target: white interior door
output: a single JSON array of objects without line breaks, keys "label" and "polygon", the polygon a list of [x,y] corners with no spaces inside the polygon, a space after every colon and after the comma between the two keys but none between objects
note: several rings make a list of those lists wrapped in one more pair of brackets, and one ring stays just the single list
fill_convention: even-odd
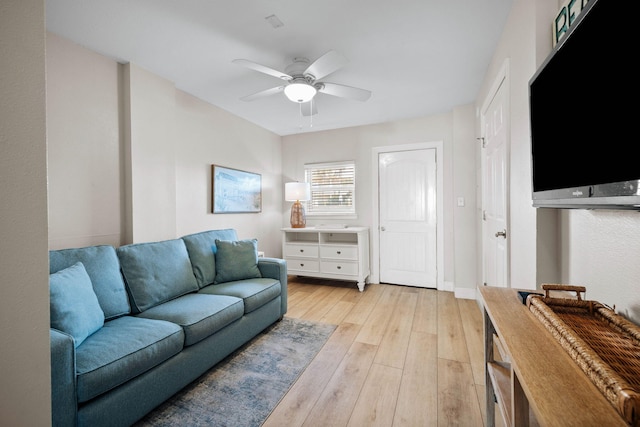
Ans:
[{"label": "white interior door", "polygon": [[436,149],[423,149],[396,152],[380,153],[378,163],[379,184],[380,266],[380,282],[432,288],[437,288],[437,243],[436,239],[437,219],[437,194]]},{"label": "white interior door", "polygon": [[484,136],[482,152],[483,203],[483,280],[485,285],[504,287],[508,287],[508,220],[507,216],[508,198],[508,147],[507,140],[508,136],[506,98],[506,78],[502,78],[491,100],[483,111],[483,128]]}]

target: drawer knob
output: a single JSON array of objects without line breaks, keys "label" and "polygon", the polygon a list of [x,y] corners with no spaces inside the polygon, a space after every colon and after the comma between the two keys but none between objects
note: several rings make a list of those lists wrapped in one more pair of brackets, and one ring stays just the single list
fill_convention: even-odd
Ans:
[{"label": "drawer knob", "polygon": [[341,253],[341,251],[337,251],[337,254],[340,255]]},{"label": "drawer knob", "polygon": [[338,271],[340,268],[341,270],[341,266],[337,266]]},{"label": "drawer knob", "polygon": [[299,265],[302,267],[304,267],[304,264],[302,263]]},{"label": "drawer knob", "polygon": [[300,252],[303,253],[304,251],[304,249],[300,249]]}]

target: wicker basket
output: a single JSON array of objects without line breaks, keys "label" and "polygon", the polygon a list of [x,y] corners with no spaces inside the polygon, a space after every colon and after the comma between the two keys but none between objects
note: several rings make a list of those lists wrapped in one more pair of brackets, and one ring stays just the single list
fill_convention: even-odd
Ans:
[{"label": "wicker basket", "polygon": [[[597,302],[583,300],[580,294],[586,291],[585,287],[565,285],[544,284],[545,296],[531,294],[527,300],[527,305],[532,313],[540,320],[607,399],[618,411],[628,424],[634,427],[640,427],[640,327],[618,315],[612,310]],[[548,295],[551,290],[575,291],[578,299],[568,298],[556,298]]]}]

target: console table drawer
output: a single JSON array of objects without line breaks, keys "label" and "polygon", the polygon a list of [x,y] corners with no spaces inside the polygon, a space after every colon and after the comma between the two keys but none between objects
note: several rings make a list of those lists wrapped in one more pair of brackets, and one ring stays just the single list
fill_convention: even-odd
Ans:
[{"label": "console table drawer", "polygon": [[353,276],[358,276],[358,264],[355,262],[328,261],[327,261],[322,260],[321,265],[321,273],[341,274]]},{"label": "console table drawer", "polygon": [[358,250],[357,246],[320,246],[320,257],[324,259],[334,259],[357,260],[358,258]]},{"label": "console table drawer", "polygon": [[285,251],[284,255],[286,258],[293,257],[304,257],[317,258],[319,253],[318,246],[291,244],[287,244],[285,247]]},{"label": "console table drawer", "polygon": [[290,273],[291,272],[299,271],[304,272],[319,272],[319,262],[315,260],[295,259],[287,258],[287,267]]}]

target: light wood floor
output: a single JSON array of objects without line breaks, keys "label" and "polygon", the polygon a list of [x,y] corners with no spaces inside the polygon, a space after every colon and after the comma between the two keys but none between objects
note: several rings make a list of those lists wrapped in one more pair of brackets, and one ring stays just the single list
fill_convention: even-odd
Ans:
[{"label": "light wood floor", "polygon": [[264,427],[315,426],[483,426],[484,410],[483,329],[481,312],[476,301],[456,299],[452,293],[411,287],[375,284],[367,285],[361,294],[355,284],[289,276],[289,300],[287,317],[330,323],[339,325],[332,336],[265,422]]}]

